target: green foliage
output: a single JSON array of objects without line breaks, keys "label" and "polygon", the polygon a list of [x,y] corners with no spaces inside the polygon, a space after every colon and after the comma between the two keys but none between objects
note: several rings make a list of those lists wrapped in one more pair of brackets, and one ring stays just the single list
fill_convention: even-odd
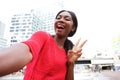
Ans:
[{"label": "green foliage", "polygon": [[112,44],[113,48],[118,49],[120,50],[120,32],[117,37],[113,37],[112,42],[113,40]]}]

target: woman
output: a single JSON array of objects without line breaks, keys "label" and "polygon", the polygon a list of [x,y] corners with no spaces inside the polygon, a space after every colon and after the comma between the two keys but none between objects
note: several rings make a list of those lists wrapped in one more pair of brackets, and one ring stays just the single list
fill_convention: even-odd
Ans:
[{"label": "woman", "polygon": [[13,45],[10,47],[6,49],[1,50],[0,53],[0,76],[2,76],[19,70],[25,66],[26,64],[27,66],[25,73],[24,80],[74,80],[74,75],[73,77],[74,69],[74,64],[77,59],[81,56],[82,52],[82,48],[84,44],[85,44],[87,40],[84,41],[78,46],[80,39],[78,41],[74,47],[73,48],[73,44],[69,39],[68,41],[68,37],[70,37],[74,35],[77,29],[78,22],[77,21],[76,15],[72,12],[71,11],[61,10],[56,16],[54,25],[55,33],[57,33],[53,36],[45,32],[41,31],[35,32],[32,36],[31,38],[26,41]]}]

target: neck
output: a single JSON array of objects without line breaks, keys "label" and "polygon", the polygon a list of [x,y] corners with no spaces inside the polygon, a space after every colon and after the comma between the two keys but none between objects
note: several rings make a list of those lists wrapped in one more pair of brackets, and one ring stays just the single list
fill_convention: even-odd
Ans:
[{"label": "neck", "polygon": [[61,37],[63,38],[56,36],[54,36],[54,38],[56,42],[59,47],[64,48],[64,44],[66,39],[66,37]]}]

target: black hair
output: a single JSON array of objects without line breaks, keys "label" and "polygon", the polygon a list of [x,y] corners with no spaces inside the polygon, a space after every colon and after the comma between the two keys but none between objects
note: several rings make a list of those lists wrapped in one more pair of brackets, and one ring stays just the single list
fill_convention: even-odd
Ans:
[{"label": "black hair", "polygon": [[62,11],[58,12],[55,18],[57,18],[58,15],[63,12],[67,12],[70,13],[71,16],[73,21],[73,25],[75,28],[75,30],[70,32],[68,35],[68,37],[72,37],[75,33],[77,29],[78,23],[77,17],[76,16],[74,12],[65,10],[60,10]]},{"label": "black hair", "polygon": [[74,44],[68,39],[67,38],[64,44],[64,48],[66,52],[67,55],[69,49],[70,50],[73,48]]}]

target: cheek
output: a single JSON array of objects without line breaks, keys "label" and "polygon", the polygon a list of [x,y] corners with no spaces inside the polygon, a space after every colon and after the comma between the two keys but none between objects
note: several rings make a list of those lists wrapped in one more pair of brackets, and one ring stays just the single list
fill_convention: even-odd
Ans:
[{"label": "cheek", "polygon": [[73,25],[72,30],[73,31],[75,31],[75,27]]},{"label": "cheek", "polygon": [[75,29],[75,27],[72,21],[71,26],[71,31],[74,31]]},{"label": "cheek", "polygon": [[74,27],[73,21],[72,21],[68,23],[70,24],[69,25],[72,30]]},{"label": "cheek", "polygon": [[70,22],[66,24],[67,31],[71,31],[73,27],[71,22]]},{"label": "cheek", "polygon": [[53,26],[54,24],[54,31],[56,29],[56,25],[58,24],[54,23]]},{"label": "cheek", "polygon": [[72,27],[70,26],[69,28],[68,26],[66,30],[68,34],[72,31]]},{"label": "cheek", "polygon": [[71,27],[69,27],[70,31],[74,31],[75,26],[74,28],[73,24],[68,25]]}]

